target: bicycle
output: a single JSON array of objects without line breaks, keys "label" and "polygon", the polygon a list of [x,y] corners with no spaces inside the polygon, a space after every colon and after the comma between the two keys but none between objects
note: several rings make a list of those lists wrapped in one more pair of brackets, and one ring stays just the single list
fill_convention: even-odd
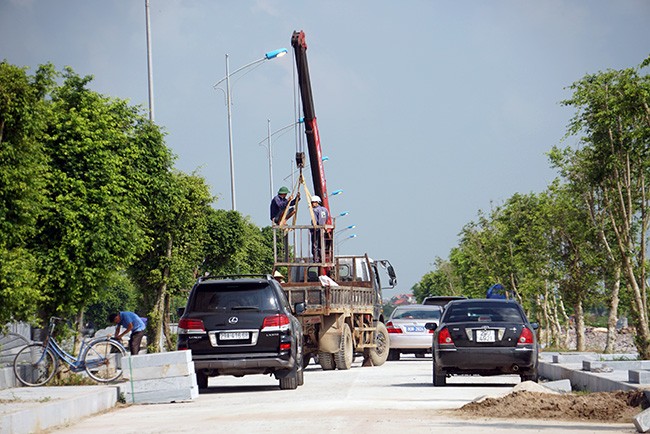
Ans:
[{"label": "bicycle", "polygon": [[49,321],[48,333],[45,342],[31,344],[20,350],[14,358],[13,369],[17,379],[25,386],[42,386],[51,380],[57,371],[60,361],[68,365],[70,370],[75,373],[85,371],[89,377],[98,382],[107,383],[115,380],[122,375],[121,359],[127,354],[125,348],[119,341],[106,337],[99,337],[82,343],[78,357],[73,356],[64,350],[52,335],[57,322],[65,320],[57,317],[51,317]]}]

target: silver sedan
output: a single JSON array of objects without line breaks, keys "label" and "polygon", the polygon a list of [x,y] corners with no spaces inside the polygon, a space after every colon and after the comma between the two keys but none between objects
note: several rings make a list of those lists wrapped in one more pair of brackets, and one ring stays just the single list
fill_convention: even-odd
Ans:
[{"label": "silver sedan", "polygon": [[442,308],[439,306],[431,305],[411,304],[396,307],[392,313],[386,325],[389,336],[390,346],[388,360],[399,360],[401,354],[415,354],[416,357],[424,357],[425,354],[431,353],[432,343],[432,333],[424,327],[426,323],[434,323],[438,324],[441,316]]}]

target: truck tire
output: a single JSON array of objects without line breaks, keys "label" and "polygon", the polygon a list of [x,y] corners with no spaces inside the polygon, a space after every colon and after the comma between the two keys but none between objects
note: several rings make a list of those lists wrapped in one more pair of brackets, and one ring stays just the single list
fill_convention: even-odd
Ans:
[{"label": "truck tire", "polygon": [[376,347],[370,349],[369,354],[371,362],[373,366],[379,366],[383,365],[386,361],[388,357],[389,351],[389,338],[387,330],[385,326],[382,322],[377,322],[376,329],[377,327],[375,341]]},{"label": "truck tire", "polygon": [[334,358],[333,354],[319,351],[318,355],[319,363],[324,371],[329,370],[333,370],[335,369]]},{"label": "truck tire", "polygon": [[309,364],[312,357],[311,358],[311,354],[308,353],[308,354],[303,355],[302,362],[303,369],[307,367]]},{"label": "truck tire", "polygon": [[343,329],[340,340],[340,344],[339,349],[335,356],[336,367],[341,370],[347,370],[351,368],[354,356],[354,352],[352,334],[349,325],[346,323],[343,324]]}]

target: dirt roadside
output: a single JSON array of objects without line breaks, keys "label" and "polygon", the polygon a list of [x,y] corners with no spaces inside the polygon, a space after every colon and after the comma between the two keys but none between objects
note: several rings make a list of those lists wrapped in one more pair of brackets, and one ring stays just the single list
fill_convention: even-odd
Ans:
[{"label": "dirt roadside", "polygon": [[482,401],[466,404],[455,412],[462,417],[509,418],[602,422],[615,423],[629,423],[639,413],[648,407],[650,403],[646,399],[642,391],[628,391],[585,393],[549,394],[525,391],[515,391],[501,398],[488,398]]},{"label": "dirt roadside", "polygon": [[[479,402],[470,403],[455,411],[461,417],[510,418],[516,418],[577,421],[622,422],[626,423],[631,421],[636,415],[650,406],[642,391],[599,392],[595,393],[577,392],[562,394],[549,394],[527,391],[515,391],[501,398],[489,398]],[[587,347],[591,350],[602,351],[605,345],[606,333],[595,329],[586,330]],[[631,331],[623,331],[618,334],[615,348],[617,353],[632,353],[636,351],[632,341],[633,337]]]}]

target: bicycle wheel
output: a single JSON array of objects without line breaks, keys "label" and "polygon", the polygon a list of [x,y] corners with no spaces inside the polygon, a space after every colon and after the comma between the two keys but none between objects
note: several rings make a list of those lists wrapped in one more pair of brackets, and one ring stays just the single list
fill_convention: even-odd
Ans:
[{"label": "bicycle wheel", "polygon": [[115,380],[122,375],[122,368],[121,361],[125,354],[125,350],[123,346],[111,340],[105,340],[101,339],[91,343],[84,355],[84,364],[87,374],[96,381],[101,382],[110,382]]},{"label": "bicycle wheel", "polygon": [[17,379],[25,386],[40,386],[46,384],[54,375],[57,369],[57,360],[53,353],[42,344],[32,344],[25,347],[19,351],[14,359],[13,369]]}]

